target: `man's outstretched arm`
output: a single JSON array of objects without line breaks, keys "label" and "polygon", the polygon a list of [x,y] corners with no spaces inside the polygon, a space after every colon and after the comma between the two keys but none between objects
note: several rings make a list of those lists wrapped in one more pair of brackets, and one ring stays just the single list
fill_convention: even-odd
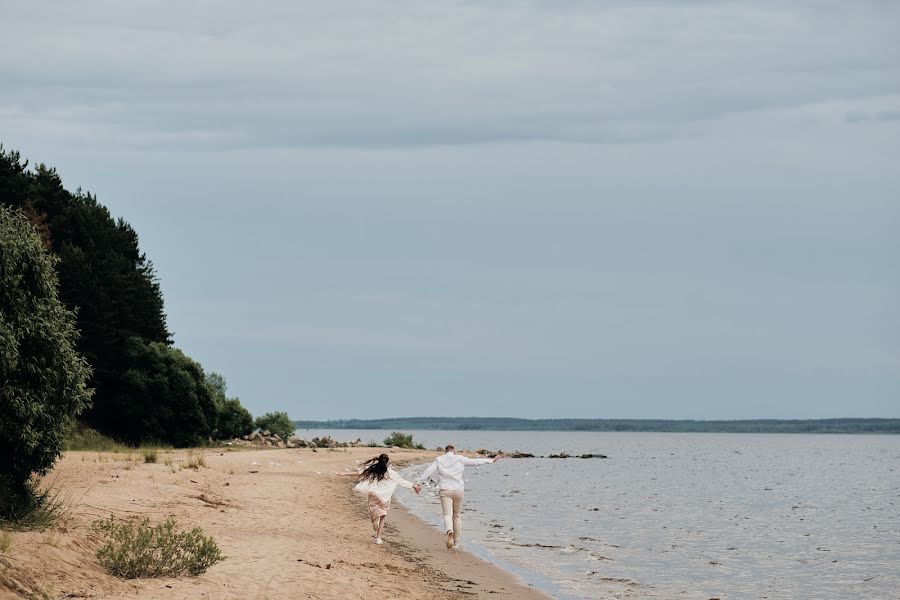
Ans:
[{"label": "man's outstretched arm", "polygon": [[466,457],[460,455],[459,458],[464,465],[469,466],[476,466],[480,465],[493,463],[502,458],[502,455],[498,455],[493,458],[481,458],[475,459]]},{"label": "man's outstretched arm", "polygon": [[435,460],[430,464],[422,474],[416,479],[416,483],[421,483],[428,480],[435,472],[437,469],[437,461]]}]

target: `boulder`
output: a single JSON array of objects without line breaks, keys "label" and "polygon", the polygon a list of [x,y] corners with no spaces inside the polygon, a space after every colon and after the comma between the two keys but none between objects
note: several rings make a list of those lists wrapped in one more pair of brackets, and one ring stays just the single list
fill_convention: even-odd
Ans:
[{"label": "boulder", "polygon": [[584,454],[579,457],[580,458],[584,459],[593,458],[599,458],[603,459],[608,458],[606,455],[600,454]]},{"label": "boulder", "polygon": [[272,433],[269,429],[262,431],[262,435],[265,437],[268,437],[272,435]]},{"label": "boulder", "polygon": [[552,454],[548,457],[550,458],[569,458],[570,454],[563,452],[562,453],[556,454]]}]

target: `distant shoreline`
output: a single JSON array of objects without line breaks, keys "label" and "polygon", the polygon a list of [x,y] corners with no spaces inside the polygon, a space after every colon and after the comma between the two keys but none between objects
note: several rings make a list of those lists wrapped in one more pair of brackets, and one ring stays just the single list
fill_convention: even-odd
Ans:
[{"label": "distant shoreline", "polygon": [[629,432],[714,433],[801,433],[844,434],[900,434],[900,419],[886,418],[853,418],[781,420],[777,419],[733,420],[667,420],[645,419],[537,419],[458,417],[412,417],[406,418],[372,419],[351,419],[320,421],[294,421],[297,429],[453,430],[496,431]]}]

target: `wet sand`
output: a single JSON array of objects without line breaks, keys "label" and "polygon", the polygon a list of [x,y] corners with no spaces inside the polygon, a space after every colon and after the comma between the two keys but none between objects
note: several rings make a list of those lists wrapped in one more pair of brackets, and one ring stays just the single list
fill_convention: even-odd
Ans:
[{"label": "wet sand", "polygon": [[[87,452],[66,452],[46,480],[67,499],[67,511],[55,529],[44,532],[13,532],[11,549],[0,555],[0,598],[44,598],[263,599],[284,596],[319,599],[372,598],[418,599],[423,598],[451,599],[470,598],[546,600],[549,596],[524,584],[514,576],[464,551],[447,551],[441,533],[394,503],[382,546],[374,545],[364,503],[352,490],[353,479],[333,475],[379,452],[368,447],[330,450],[287,449],[232,451],[205,448],[202,452],[207,468],[186,469],[190,457],[197,458],[202,451],[159,453],[158,464],[145,464],[142,455]],[[102,541],[89,530],[92,521],[112,515],[123,517],[149,517],[153,523],[173,515],[182,527],[199,526],[215,538],[227,558],[201,576],[122,581],[108,574],[97,562],[94,554]],[[429,460],[435,453],[422,451],[390,450],[391,459],[398,464]],[[410,503],[413,493],[400,487],[398,491]]]}]

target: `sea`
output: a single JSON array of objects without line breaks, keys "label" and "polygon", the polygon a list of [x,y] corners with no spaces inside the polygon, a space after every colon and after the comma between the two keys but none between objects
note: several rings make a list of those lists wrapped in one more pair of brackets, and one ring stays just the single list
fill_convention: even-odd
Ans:
[{"label": "sea", "polygon": [[[432,448],[452,443],[459,449],[515,450],[546,456],[565,452],[573,457],[512,459],[465,470],[466,492],[463,515],[464,548],[509,570],[561,600],[610,598],[713,599],[900,599],[900,436],[882,435],[456,431],[411,431],[416,442]],[[419,498],[400,489],[395,496],[417,516],[438,527],[440,511],[435,489],[426,489]],[[379,430],[297,430],[305,438],[326,434],[338,440],[382,441],[388,432]],[[400,471],[407,479],[419,475],[426,465],[416,465]],[[583,454],[603,454],[609,458],[576,458]]]}]

